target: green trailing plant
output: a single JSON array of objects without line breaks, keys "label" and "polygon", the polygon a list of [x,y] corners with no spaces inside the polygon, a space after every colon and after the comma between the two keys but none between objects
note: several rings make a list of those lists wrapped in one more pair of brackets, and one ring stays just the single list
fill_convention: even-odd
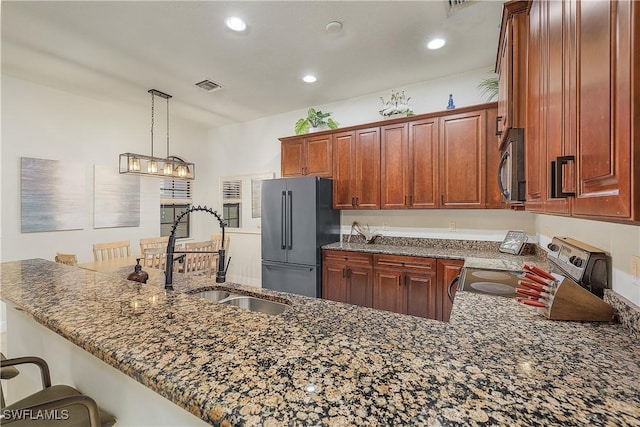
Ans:
[{"label": "green trailing plant", "polygon": [[327,112],[326,114],[319,110],[315,110],[314,108],[309,108],[307,117],[298,120],[295,125],[295,131],[296,135],[307,133],[311,127],[317,128],[322,125],[326,125],[329,129],[336,129],[339,125],[329,116],[333,113]]},{"label": "green trailing plant", "polygon": [[498,88],[499,84],[498,77],[490,77],[482,80],[478,85],[478,89],[480,89],[482,97],[486,97],[485,98],[488,103],[498,97]]}]

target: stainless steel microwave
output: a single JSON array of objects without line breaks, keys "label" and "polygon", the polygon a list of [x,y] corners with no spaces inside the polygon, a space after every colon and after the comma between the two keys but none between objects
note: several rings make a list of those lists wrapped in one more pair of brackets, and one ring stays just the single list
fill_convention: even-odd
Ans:
[{"label": "stainless steel microwave", "polygon": [[501,158],[498,170],[498,184],[504,200],[508,203],[519,203],[524,202],[526,198],[525,185],[524,133],[524,128],[511,128],[503,145],[501,151]]}]

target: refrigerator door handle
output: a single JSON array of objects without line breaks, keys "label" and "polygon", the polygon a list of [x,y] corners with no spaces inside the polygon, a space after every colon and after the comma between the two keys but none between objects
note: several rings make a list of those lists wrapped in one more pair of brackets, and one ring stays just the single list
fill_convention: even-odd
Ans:
[{"label": "refrigerator door handle", "polygon": [[297,265],[293,264],[274,263],[263,261],[262,263],[265,267],[269,268],[290,269],[306,271],[312,271],[314,270],[314,266]]},{"label": "refrigerator door handle", "polygon": [[288,208],[288,239],[287,249],[291,250],[293,245],[293,230],[292,217],[293,213],[292,202],[292,191],[289,190],[287,193],[289,205]]},{"label": "refrigerator door handle", "polygon": [[282,190],[281,207],[281,214],[280,219],[281,217],[281,249],[286,250],[286,231],[287,227],[286,218],[286,192]]}]

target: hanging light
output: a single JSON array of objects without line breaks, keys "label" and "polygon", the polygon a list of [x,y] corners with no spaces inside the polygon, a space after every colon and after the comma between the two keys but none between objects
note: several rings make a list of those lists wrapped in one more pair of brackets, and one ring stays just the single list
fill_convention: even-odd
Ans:
[{"label": "hanging light", "polygon": [[[155,176],[165,178],[169,177],[187,180],[195,179],[195,165],[185,161],[178,157],[170,156],[169,143],[169,100],[172,96],[154,89],[148,91],[151,95],[151,156],[131,153],[124,153],[119,155],[119,169],[120,173],[124,173],[151,176]],[[155,95],[166,99],[167,107],[167,113],[166,158],[154,157],[154,143]]]}]

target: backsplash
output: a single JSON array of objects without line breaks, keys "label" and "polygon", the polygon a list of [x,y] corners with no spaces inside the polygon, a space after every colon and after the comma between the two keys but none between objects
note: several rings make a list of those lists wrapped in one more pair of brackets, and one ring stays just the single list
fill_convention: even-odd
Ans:
[{"label": "backsplash", "polygon": [[614,291],[610,289],[605,289],[604,300],[608,303],[612,305],[621,324],[632,333],[631,334],[640,339],[640,307],[637,306],[630,301]]},{"label": "backsplash", "polygon": [[[434,248],[451,249],[470,249],[486,251],[498,251],[501,242],[491,241],[445,239],[396,237],[388,236],[380,236],[375,239],[373,243],[382,245],[405,246]],[[526,243],[522,251],[521,255],[540,255],[542,250],[536,244],[530,243]],[[365,239],[359,235],[343,235],[343,242],[358,243],[365,243]]]}]

